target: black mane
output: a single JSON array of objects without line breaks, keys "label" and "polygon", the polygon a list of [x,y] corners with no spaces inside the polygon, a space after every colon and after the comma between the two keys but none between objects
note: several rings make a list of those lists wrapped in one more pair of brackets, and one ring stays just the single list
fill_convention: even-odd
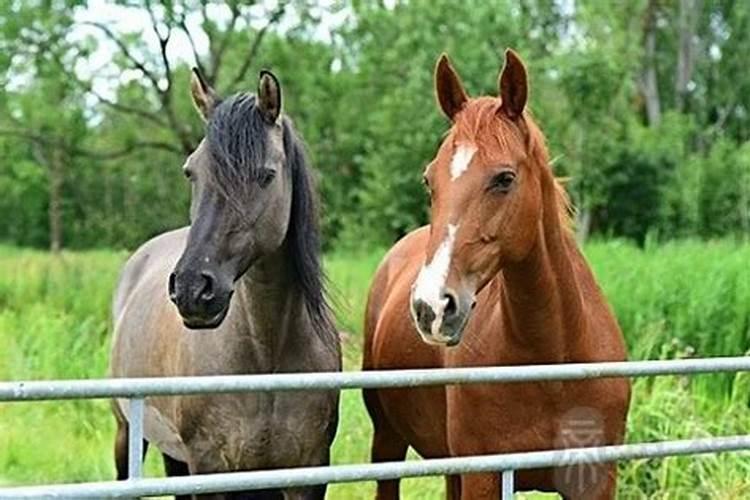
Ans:
[{"label": "black mane", "polygon": [[240,208],[248,193],[258,179],[265,163],[267,135],[266,131],[267,125],[256,105],[256,96],[245,93],[239,93],[221,101],[215,107],[206,126],[206,138],[213,163],[210,180],[218,187],[224,196],[235,204],[236,208]]},{"label": "black mane", "polygon": [[[292,198],[290,219],[286,237],[286,243],[292,262],[296,283],[300,288],[314,329],[328,345],[333,347],[338,345],[337,334],[332,318],[332,312],[327,298],[326,279],[321,263],[321,243],[317,201],[312,175],[304,144],[287,117],[283,115],[282,122],[286,168],[290,169],[292,182]],[[227,199],[241,210],[254,184],[262,174],[267,148],[267,124],[256,106],[256,96],[241,92],[221,101],[215,108],[207,124],[206,138],[213,161],[212,180]]]}]

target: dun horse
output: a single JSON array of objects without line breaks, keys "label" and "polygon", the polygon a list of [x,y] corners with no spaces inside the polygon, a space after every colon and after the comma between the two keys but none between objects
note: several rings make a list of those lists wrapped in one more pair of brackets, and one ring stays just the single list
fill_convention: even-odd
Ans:
[{"label": "dun horse", "polygon": [[[311,175],[302,143],[289,119],[281,115],[281,90],[277,79],[270,72],[261,72],[258,95],[238,94],[221,101],[195,70],[191,84],[193,101],[206,123],[206,136],[182,168],[192,187],[191,226],[163,234],[142,245],[126,264],[114,298],[115,339],[111,365],[112,376],[125,377],[336,371],[341,369],[340,347],[326,300],[319,251],[319,237]],[[329,450],[337,427],[338,391],[295,393],[289,392],[147,398],[145,414],[145,440],[161,450],[168,475],[177,475],[329,464]],[[115,444],[115,458],[118,478],[127,477],[127,405],[118,399],[113,405],[118,426]],[[284,491],[246,492],[241,498],[321,499],[325,494],[325,486]]]},{"label": "dun horse", "polygon": [[[446,56],[440,57],[435,74],[438,103],[453,124],[433,160],[427,167],[423,177],[431,199],[431,224],[406,236],[389,251],[373,280],[366,311],[364,369],[378,369],[512,365],[625,360],[626,352],[619,327],[570,231],[567,197],[550,170],[544,137],[527,111],[527,73],[519,57],[509,49],[499,81],[499,97],[469,98]],[[629,382],[620,378],[583,381],[453,386],[434,388],[366,390],[363,396],[374,425],[372,456],[374,462],[402,460],[409,445],[425,457],[457,456],[611,444],[623,441],[630,393]],[[616,484],[616,466],[604,465],[517,472],[517,489],[557,491],[565,498],[613,498]],[[447,497],[464,500],[497,499],[500,494],[499,474],[471,474],[446,478]],[[379,482],[378,499],[398,498],[398,481]]]}]

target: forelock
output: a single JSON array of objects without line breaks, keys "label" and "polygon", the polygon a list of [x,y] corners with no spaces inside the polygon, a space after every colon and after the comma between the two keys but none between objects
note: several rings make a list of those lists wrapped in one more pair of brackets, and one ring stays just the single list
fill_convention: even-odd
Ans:
[{"label": "forelock", "polygon": [[474,144],[481,154],[498,149],[506,150],[513,148],[523,147],[523,142],[518,135],[519,131],[517,127],[504,118],[499,112],[501,100],[494,97],[481,97],[469,101],[464,109],[458,114],[453,129],[454,143]]},{"label": "forelock", "polygon": [[243,193],[237,192],[246,189],[257,180],[265,162],[267,147],[267,126],[256,104],[256,96],[248,93],[239,93],[222,100],[214,109],[206,126],[206,139],[209,153],[212,161],[211,178],[229,199],[235,198]]}]

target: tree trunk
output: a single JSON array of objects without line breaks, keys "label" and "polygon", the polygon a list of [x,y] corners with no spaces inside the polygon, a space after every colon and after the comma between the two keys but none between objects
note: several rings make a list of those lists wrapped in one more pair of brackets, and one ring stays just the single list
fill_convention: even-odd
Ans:
[{"label": "tree trunk", "polygon": [[575,222],[576,234],[576,239],[579,245],[583,245],[588,238],[590,233],[592,217],[591,216],[591,209],[584,206],[576,214]]},{"label": "tree trunk", "polygon": [[746,241],[750,238],[750,174],[747,174],[743,177],[747,180],[744,182],[740,182],[740,198],[739,209],[740,213],[741,229],[743,233],[743,236]]},{"label": "tree trunk", "polygon": [[49,187],[48,191],[49,203],[48,213],[49,219],[49,235],[50,251],[58,254],[62,247],[63,228],[62,215],[63,178],[64,166],[63,152],[56,148],[49,155],[51,161],[49,162],[48,175]]},{"label": "tree trunk", "polygon": [[[112,220],[114,212],[113,207],[113,176],[115,175],[112,168],[106,168],[104,175],[104,195],[103,193],[104,205],[105,221],[109,221]],[[115,241],[114,234],[114,229],[112,225],[105,222],[105,227],[103,228],[106,240],[106,245],[111,245]]]},{"label": "tree trunk", "polygon": [[678,112],[683,112],[685,109],[694,67],[695,49],[695,39],[700,5],[699,0],[679,0],[678,39],[678,45],[677,60],[675,80],[675,106]]},{"label": "tree trunk", "polygon": [[655,126],[659,124],[661,119],[661,106],[659,94],[656,64],[656,36],[657,0],[649,0],[644,21],[644,63],[640,83],[641,91],[644,97],[646,110],[647,119],[650,126]]},{"label": "tree trunk", "polygon": [[48,238],[50,251],[58,254],[62,246],[62,195],[63,173],[63,152],[51,146],[47,146],[39,142],[34,142],[32,146],[32,153],[37,161],[47,172],[48,187],[47,191],[48,197]]}]

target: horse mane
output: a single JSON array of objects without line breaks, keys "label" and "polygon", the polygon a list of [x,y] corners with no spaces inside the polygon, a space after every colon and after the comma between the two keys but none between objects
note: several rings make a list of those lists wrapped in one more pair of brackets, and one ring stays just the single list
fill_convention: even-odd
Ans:
[{"label": "horse mane", "polygon": [[[525,153],[529,156],[534,167],[540,169],[542,176],[548,177],[554,186],[555,203],[561,227],[572,232],[573,223],[572,216],[574,209],[569,196],[562,181],[554,176],[548,154],[545,137],[535,122],[530,111],[525,110],[521,122],[515,122],[498,112],[502,101],[495,97],[479,97],[470,101],[456,117],[453,132],[457,140],[467,140],[475,143],[479,146],[479,152],[499,147],[503,150],[525,148]],[[525,139],[519,141],[519,135]]]},{"label": "horse mane", "polygon": [[[314,330],[329,346],[337,345],[337,336],[327,295],[326,279],[321,262],[321,239],[317,202],[311,170],[303,142],[289,118],[283,115],[281,120],[286,166],[291,173],[292,191],[291,213],[286,238],[296,285],[300,290]],[[207,124],[206,139],[214,163],[209,180],[236,209],[243,210],[242,200],[247,200],[254,183],[262,176],[267,150],[267,124],[256,104],[256,96],[248,93],[239,93],[224,99],[216,105]]]},{"label": "horse mane", "polygon": [[290,222],[287,239],[297,280],[305,299],[305,304],[314,328],[328,346],[338,346],[337,333],[332,318],[332,313],[327,294],[327,280],[321,264],[321,243],[318,201],[308,157],[305,146],[289,118],[283,117],[283,139],[287,165],[292,171],[292,198]]}]

